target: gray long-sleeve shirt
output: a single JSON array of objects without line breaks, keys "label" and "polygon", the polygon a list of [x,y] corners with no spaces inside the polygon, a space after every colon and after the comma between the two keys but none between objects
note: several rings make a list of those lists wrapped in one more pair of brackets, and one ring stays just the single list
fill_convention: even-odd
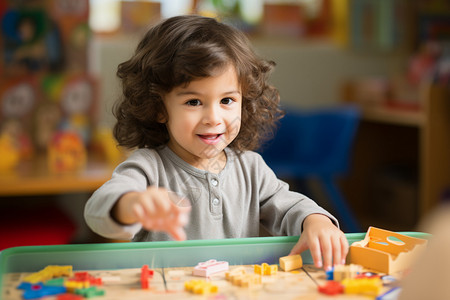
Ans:
[{"label": "gray long-sleeve shirt", "polygon": [[125,161],[116,168],[111,179],[98,189],[87,202],[85,209],[85,220],[93,231],[105,237],[119,239],[131,239],[135,241],[152,241],[171,240],[170,236],[162,232],[150,232],[142,228],[141,224],[121,225],[111,218],[110,212],[113,206],[122,195],[131,191],[143,191],[149,186],[159,186],[175,192],[190,199],[192,206],[189,223],[185,228],[188,239],[209,239],[254,237],[259,236],[259,223],[272,235],[300,235],[304,219],[310,214],[317,213],[326,215],[338,226],[337,220],[312,200],[302,194],[291,191],[286,183],[278,179],[271,169],[267,166],[260,155],[249,150],[238,155],[233,150],[226,148],[227,163],[224,169],[218,174],[198,169],[185,162],[167,147],[159,149],[138,149]]}]

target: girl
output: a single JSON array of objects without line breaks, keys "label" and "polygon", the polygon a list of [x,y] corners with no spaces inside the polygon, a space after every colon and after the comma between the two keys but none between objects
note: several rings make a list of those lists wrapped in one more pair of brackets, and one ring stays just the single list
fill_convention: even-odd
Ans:
[{"label": "girl", "polygon": [[[280,115],[278,91],[266,81],[275,63],[261,59],[254,53],[246,36],[238,30],[209,18],[190,15],[170,18],[150,29],[139,44],[132,58],[118,66],[118,74],[123,86],[123,94],[115,109],[116,123],[114,134],[120,146],[135,150],[126,161],[118,166],[109,180],[92,195],[85,208],[85,217],[88,224],[95,232],[106,237],[144,241],[234,238],[259,236],[259,224],[274,235],[301,235],[290,254],[297,254],[309,248],[316,266],[330,268],[333,263],[344,263],[348,248],[347,241],[335,218],[306,196],[289,190],[287,184],[279,180],[258,153],[253,152],[271,132]],[[174,193],[190,200],[190,207],[180,207],[170,200],[178,199]]]}]

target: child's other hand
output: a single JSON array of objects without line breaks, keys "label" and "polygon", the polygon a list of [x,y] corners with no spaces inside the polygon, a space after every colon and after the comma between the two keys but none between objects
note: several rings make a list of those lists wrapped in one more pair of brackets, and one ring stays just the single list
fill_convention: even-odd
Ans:
[{"label": "child's other hand", "polygon": [[186,240],[186,234],[183,227],[189,222],[189,214],[191,207],[182,207],[178,206],[172,202],[171,198],[176,197],[175,193],[170,192],[163,188],[153,187],[149,187],[146,191],[140,192],[131,192],[122,196],[112,211],[113,216],[120,222],[126,224],[130,224],[139,222],[146,230],[157,231],[163,231],[169,234],[176,240]]},{"label": "child's other hand", "polygon": [[314,262],[315,266],[319,268],[323,266],[325,270],[331,269],[333,262],[336,264],[344,264],[348,251],[348,242],[343,232],[333,224],[329,218],[324,215],[318,214],[312,214],[305,218],[303,225],[303,231],[297,243],[291,251],[290,255],[298,254],[309,248]]}]

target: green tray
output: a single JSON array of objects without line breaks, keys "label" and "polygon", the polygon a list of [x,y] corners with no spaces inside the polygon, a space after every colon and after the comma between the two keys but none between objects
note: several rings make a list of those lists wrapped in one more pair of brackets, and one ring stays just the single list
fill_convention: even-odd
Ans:
[{"label": "green tray", "polygon": [[[72,265],[74,270],[106,270],[130,268],[138,268],[147,263],[151,268],[195,266],[199,262],[211,259],[228,261],[230,265],[260,264],[264,262],[271,264],[277,264],[280,257],[288,255],[291,249],[298,240],[298,235],[289,237],[268,237],[210,240],[192,240],[188,241],[116,243],[60,245],[50,246],[30,246],[9,248],[0,252],[0,293],[2,288],[1,280],[3,274],[17,272],[35,272],[44,268],[48,265]],[[350,233],[346,234],[349,244],[361,240],[365,237],[365,233]],[[303,263],[308,264],[312,263],[312,259],[308,250],[302,253]],[[427,238],[428,234],[416,232],[402,232],[407,235],[420,238]]]}]

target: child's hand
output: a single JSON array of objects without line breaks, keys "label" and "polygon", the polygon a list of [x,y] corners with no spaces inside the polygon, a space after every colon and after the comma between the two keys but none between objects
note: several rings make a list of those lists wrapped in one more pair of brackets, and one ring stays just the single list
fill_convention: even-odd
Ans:
[{"label": "child's hand", "polygon": [[146,230],[157,231],[163,231],[169,234],[176,240],[186,240],[186,235],[183,227],[189,222],[189,214],[191,207],[180,207],[174,204],[171,198],[176,197],[175,193],[169,192],[165,188],[149,187],[145,192],[131,192],[123,195],[112,210],[112,216],[116,218],[120,223],[129,224],[140,222]]},{"label": "child's hand", "polygon": [[290,255],[298,254],[309,248],[314,262],[315,266],[319,268],[323,266],[326,271],[331,268],[333,262],[336,264],[344,264],[348,251],[348,242],[343,232],[333,224],[329,218],[324,215],[318,214],[314,214],[307,216],[303,223],[303,231],[297,243],[291,251]]}]

